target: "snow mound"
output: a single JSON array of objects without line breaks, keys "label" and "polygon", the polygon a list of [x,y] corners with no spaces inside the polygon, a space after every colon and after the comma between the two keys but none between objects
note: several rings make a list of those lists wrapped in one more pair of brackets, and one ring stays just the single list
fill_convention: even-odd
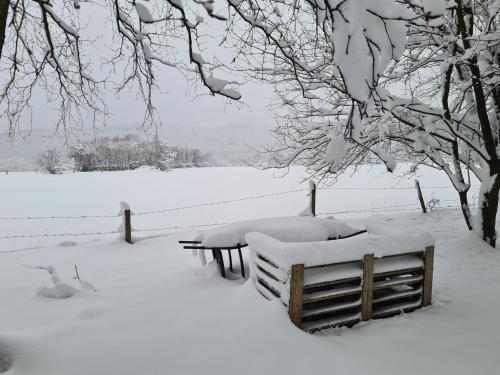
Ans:
[{"label": "snow mound", "polygon": [[366,254],[372,253],[377,257],[400,254],[415,251],[423,250],[428,246],[434,245],[434,237],[428,233],[420,231],[407,231],[390,234],[371,234],[334,241],[308,242],[296,243],[284,242],[261,233],[250,233],[246,235],[246,241],[250,247],[251,257],[256,252],[270,260],[287,272],[293,264],[303,264],[307,267],[340,262],[347,262],[361,259]]},{"label": "snow mound", "polygon": [[63,283],[59,283],[52,287],[40,287],[37,292],[37,295],[49,298],[62,299],[71,297],[79,292],[76,288],[68,284]]},{"label": "snow mound", "polygon": [[82,290],[87,291],[97,292],[97,290],[90,282],[79,279],[78,279],[80,286]]},{"label": "snow mound", "polygon": [[285,242],[300,242],[323,241],[334,238],[344,237],[359,231],[360,229],[352,227],[344,223],[331,218],[327,219],[303,216],[290,216],[242,221],[202,232],[194,239],[201,242],[202,246],[211,247],[233,247],[247,244],[245,237],[249,232],[259,232]]}]

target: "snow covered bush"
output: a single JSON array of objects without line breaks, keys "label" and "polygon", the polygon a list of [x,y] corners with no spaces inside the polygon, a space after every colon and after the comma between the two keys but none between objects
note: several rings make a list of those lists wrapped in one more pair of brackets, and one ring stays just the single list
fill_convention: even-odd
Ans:
[{"label": "snow covered bush", "polygon": [[4,353],[4,350],[3,345],[0,345],[0,374],[3,373],[5,373],[11,368],[12,364],[11,358],[9,357],[7,353]]},{"label": "snow covered bush", "polygon": [[29,268],[44,270],[49,274],[53,286],[45,286],[39,287],[37,291],[37,295],[48,298],[63,299],[71,297],[78,293],[82,290],[83,291],[90,291],[97,292],[96,288],[89,282],[81,279],[79,275],[77,266],[75,264],[75,268],[76,276],[73,278],[79,281],[80,286],[80,290],[77,289],[71,285],[62,281],[59,276],[57,272],[53,266],[25,266]]},{"label": "snow covered bush", "polygon": [[204,167],[212,165],[207,155],[203,153],[199,150],[195,148],[191,149],[192,148],[175,146],[174,145],[173,150],[175,154],[173,162],[175,168],[198,167]]},{"label": "snow covered bush", "polygon": [[76,170],[81,171],[102,171],[129,170],[138,168],[142,166],[150,166],[155,167],[161,170],[168,170],[175,166],[176,151],[166,142],[156,138],[152,140],[141,140],[138,136],[128,135],[121,138],[117,137],[112,138],[106,137],[97,138],[91,141],[81,142],[71,146],[69,156],[74,162]]},{"label": "snow covered bush", "polygon": [[43,170],[50,174],[56,174],[60,173],[63,169],[63,159],[60,151],[55,148],[50,148],[42,152],[38,158],[37,163]]}]

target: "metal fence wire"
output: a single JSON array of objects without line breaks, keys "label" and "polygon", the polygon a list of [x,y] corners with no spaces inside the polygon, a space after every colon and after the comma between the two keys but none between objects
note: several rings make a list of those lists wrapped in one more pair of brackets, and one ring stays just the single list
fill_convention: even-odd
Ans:
[{"label": "metal fence wire", "polygon": [[[134,211],[130,213],[134,216],[138,216],[167,213],[183,210],[212,206],[230,204],[244,201],[260,199],[279,196],[301,192],[309,191],[309,189],[296,189],[287,191],[243,197],[227,200],[208,202],[191,205],[147,211]],[[106,218],[104,219],[122,217],[121,212],[116,214],[86,215],[88,214],[76,215],[58,216],[54,215],[48,216],[10,216],[0,217],[0,221],[43,220],[89,219]],[[411,211],[420,210],[419,203],[407,203],[409,204],[388,205],[363,209],[359,209],[331,212],[321,212],[317,215],[337,215],[342,214],[357,213]],[[78,236],[96,236],[123,233],[119,230],[112,231],[104,231],[73,233],[50,233],[28,234],[0,235],[0,239],[36,238],[51,237]],[[229,223],[223,222],[217,223],[209,223],[179,226],[170,226],[132,229],[133,232],[144,232],[193,229],[224,225]],[[333,190],[412,190],[416,187],[324,187],[316,189],[320,191]],[[448,189],[453,188],[452,186],[422,186],[422,189]],[[460,206],[447,205],[440,208],[460,208]],[[458,202],[458,200],[443,200],[440,202]]]}]

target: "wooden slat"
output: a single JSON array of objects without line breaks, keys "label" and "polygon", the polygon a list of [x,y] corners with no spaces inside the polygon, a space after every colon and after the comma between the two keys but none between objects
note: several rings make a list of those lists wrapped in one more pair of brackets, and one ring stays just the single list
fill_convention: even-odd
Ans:
[{"label": "wooden slat", "polygon": [[269,289],[261,284],[259,281],[257,281],[253,284],[255,284],[257,290],[262,296],[268,300],[272,300],[275,297]]},{"label": "wooden slat", "polygon": [[264,270],[268,273],[272,275],[277,279],[283,282],[286,278],[285,274],[282,270],[278,269],[271,265],[269,263],[258,258],[253,259],[253,264]]},{"label": "wooden slat", "polygon": [[303,298],[303,291],[304,269],[304,264],[296,264],[292,266],[291,272],[290,287],[289,314],[291,320],[298,328],[302,328],[302,320]]},{"label": "wooden slat", "polygon": [[373,304],[374,304],[395,300],[397,299],[411,297],[420,294],[422,291],[422,287],[420,287],[416,289],[409,289],[407,290],[394,292],[384,296],[376,298],[373,299]]},{"label": "wooden slat", "polygon": [[417,309],[421,306],[421,300],[419,299],[418,301],[405,303],[383,308],[377,311],[373,311],[372,318],[379,318],[386,317],[398,314],[402,312],[408,312],[413,311]]},{"label": "wooden slat", "polygon": [[257,277],[264,280],[266,283],[268,285],[278,292],[282,289],[283,285],[283,283],[274,279],[274,278],[269,277],[266,273],[264,273],[257,269],[256,272]]},{"label": "wooden slat", "polygon": [[317,308],[304,310],[303,318],[312,318],[330,313],[334,313],[353,308],[361,305],[361,301],[359,298],[358,300],[351,302],[342,303],[342,304],[322,306]]},{"label": "wooden slat", "polygon": [[319,283],[304,285],[304,291],[306,292],[311,289],[319,288],[324,287],[334,287],[337,285],[345,284],[350,283],[359,282],[361,281],[361,277],[350,277],[352,278],[348,278]]},{"label": "wooden slat", "polygon": [[353,263],[317,268],[309,269],[305,268],[304,279],[304,283],[307,285],[319,284],[320,283],[346,279],[356,277],[360,278],[362,275],[362,267],[357,263]]},{"label": "wooden slat", "polygon": [[354,264],[359,265],[361,264],[361,260],[349,260],[351,261],[346,261],[333,263],[329,263],[325,264],[310,266],[305,267],[305,269],[311,269],[327,267],[334,266],[350,264]]},{"label": "wooden slat", "polygon": [[272,266],[277,269],[279,269],[279,266],[269,259],[265,257],[258,253],[256,254],[258,258],[259,259],[266,262]]},{"label": "wooden slat", "polygon": [[414,272],[423,270],[423,267],[412,267],[414,268],[409,268],[396,270],[378,273],[373,274],[376,277],[384,277],[382,276],[391,277],[398,276],[406,274],[414,273]]},{"label": "wooden slat", "polygon": [[422,302],[422,306],[426,306],[431,304],[432,298],[433,269],[434,257],[434,246],[426,247],[424,259],[424,268],[423,285]]},{"label": "wooden slat", "polygon": [[417,251],[415,251],[402,253],[398,253],[387,255],[376,259],[381,259],[392,258],[402,256],[413,255],[422,256],[424,252],[421,250]]},{"label": "wooden slat", "polygon": [[257,268],[258,272],[259,272],[266,275],[268,277],[276,281],[281,283],[282,281],[276,276],[272,274],[265,269],[261,267],[261,266],[257,264]]},{"label": "wooden slat", "polygon": [[386,280],[375,282],[373,287],[375,291],[376,290],[402,285],[412,285],[420,282],[424,279],[422,275],[415,275],[417,276],[406,277],[402,277]]},{"label": "wooden slat", "polygon": [[303,302],[305,304],[314,303],[338,298],[361,293],[361,286],[357,286],[355,287],[341,288],[330,290],[326,290],[324,291],[305,294]]},{"label": "wooden slat", "polygon": [[352,314],[343,316],[316,321],[304,322],[304,330],[308,331],[311,333],[318,332],[322,330],[329,329],[342,326],[350,325],[354,325],[360,321],[360,313],[355,313],[357,314]]},{"label": "wooden slat", "polygon": [[362,292],[362,297],[361,314],[363,322],[371,318],[372,310],[373,287],[374,265],[374,254],[366,254],[363,259],[363,269]]},{"label": "wooden slat", "polygon": [[278,298],[280,298],[280,293],[266,282],[263,278],[258,277],[257,279],[260,284],[264,287],[273,295]]}]

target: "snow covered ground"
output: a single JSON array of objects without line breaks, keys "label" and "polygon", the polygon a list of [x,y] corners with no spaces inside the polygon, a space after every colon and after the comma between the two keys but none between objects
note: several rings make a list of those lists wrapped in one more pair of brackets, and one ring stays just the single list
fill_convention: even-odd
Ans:
[{"label": "snow covered ground", "polygon": [[[197,260],[177,244],[177,240],[193,238],[195,231],[156,231],[135,233],[136,243],[128,245],[115,235],[56,238],[0,239],[0,369],[9,367],[8,375],[149,374],[302,374],[306,373],[373,374],[499,374],[497,353],[500,342],[500,327],[497,322],[500,311],[500,253],[485,246],[466,231],[459,209],[442,208],[425,215],[412,211],[334,215],[354,226],[361,226],[367,223],[388,226],[396,230],[414,228],[431,232],[436,238],[436,250],[433,305],[413,313],[384,320],[372,321],[320,335],[311,335],[294,328],[279,301],[268,302],[258,294],[252,284],[221,279],[213,265],[202,268]],[[283,179],[272,179],[272,172],[262,172],[248,168],[211,168],[164,173],[141,170],[132,172],[79,174],[55,176],[26,173],[0,175],[3,193],[0,198],[1,216],[31,216],[116,214],[121,200],[127,201],[135,212],[162,209],[305,188],[299,184],[302,174],[298,167]],[[304,191],[254,200],[133,217],[134,228],[182,226],[297,214],[308,204]],[[413,187],[413,179],[396,180],[375,166],[339,183],[338,187],[368,187],[372,189],[328,190],[318,192],[318,212],[332,212],[417,203],[414,189],[373,189],[377,187]],[[0,235],[69,232],[114,231],[119,225],[119,218],[96,219],[24,220],[2,221]],[[51,286],[49,273],[24,266],[53,265],[63,281],[79,289],[79,283],[73,279],[75,263],[81,279],[91,282],[98,292],[82,291],[67,299],[54,299],[37,295],[38,287]],[[432,171],[426,171],[420,179],[427,199],[434,195],[443,201],[457,199],[445,178]],[[387,209],[409,209],[415,205]]]}]

